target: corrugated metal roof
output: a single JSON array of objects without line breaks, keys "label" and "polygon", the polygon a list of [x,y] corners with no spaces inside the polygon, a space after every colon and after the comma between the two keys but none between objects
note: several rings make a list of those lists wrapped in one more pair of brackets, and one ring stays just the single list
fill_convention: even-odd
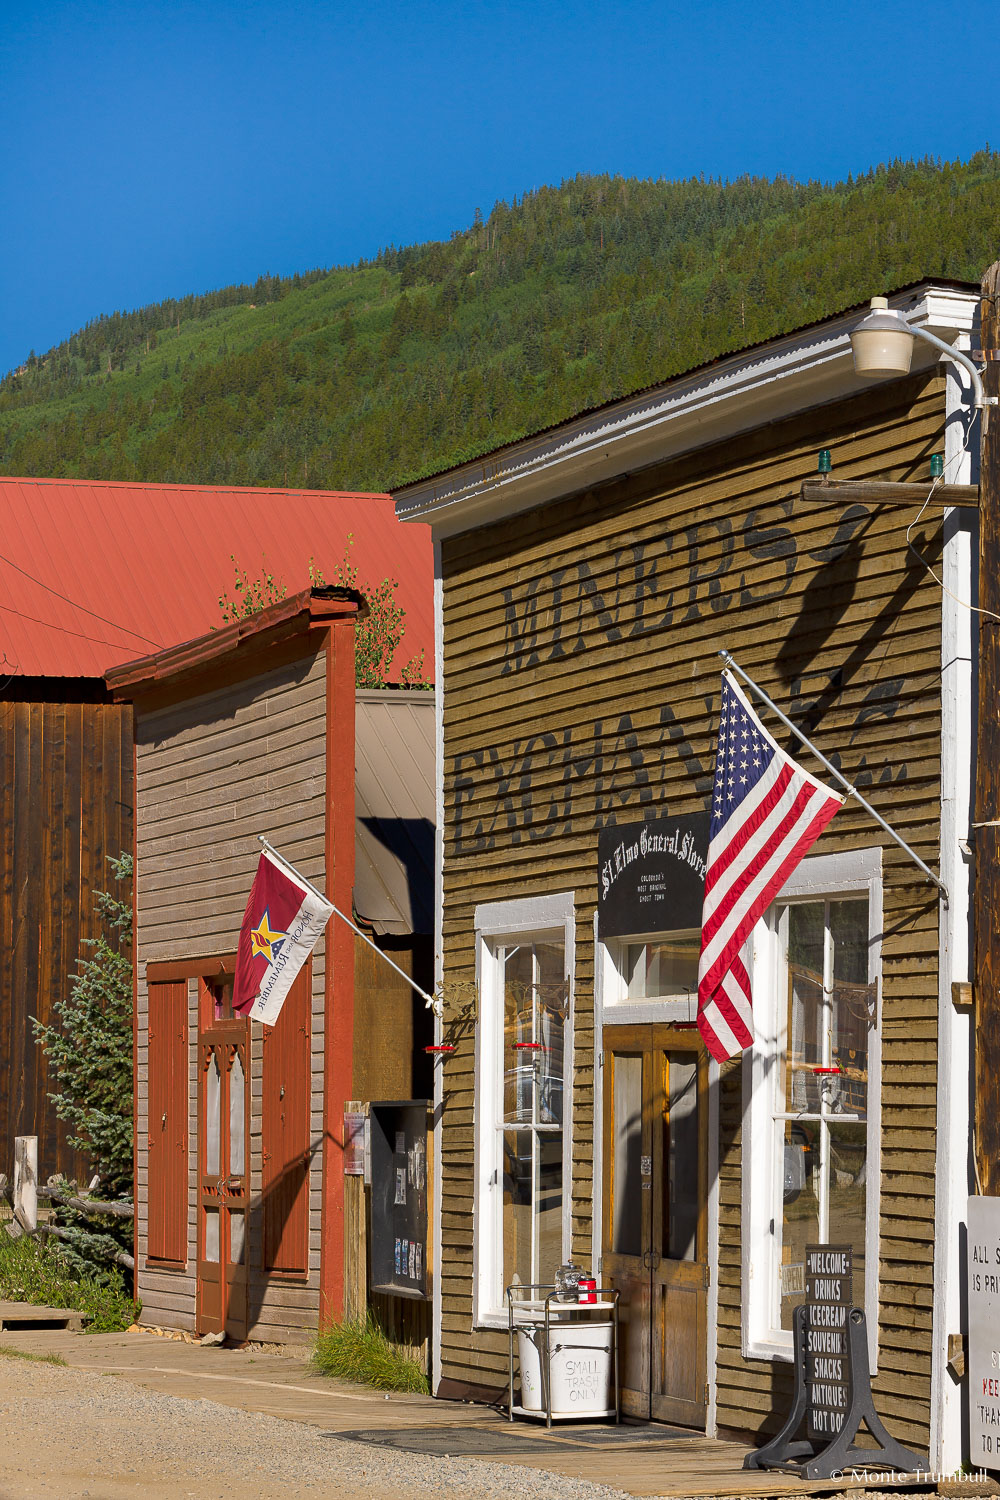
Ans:
[{"label": "corrugated metal roof", "polygon": [[[537,429],[530,428],[487,450],[479,450],[441,470],[429,470],[395,484],[391,493],[398,499],[409,490],[462,469],[468,464],[488,460],[521,442],[555,432],[588,416],[612,409],[619,404],[656,392],[720,365],[736,356],[750,353],[780,344],[782,340],[819,329],[851,312],[868,310],[869,301],[843,308],[809,322],[748,344],[736,345],[707,360],[673,373],[663,380],[619,394],[603,402],[579,409],[567,416]],[[974,293],[980,290],[979,284],[951,278],[934,276],[920,278],[888,292],[887,296],[896,297],[931,286],[951,290]]]},{"label": "corrugated metal roof", "polygon": [[352,533],[351,559],[362,581],[378,585],[387,575],[398,580],[396,599],[405,612],[405,634],[391,674],[396,681],[405,662],[424,649],[426,676],[433,673],[432,551],[429,527],[399,524],[389,495],[20,478],[0,478],[0,683],[11,673],[27,676],[100,677],[106,669],[204,634],[221,623],[218,596],[235,592],[233,555],[252,580],[269,571],[293,594],[309,586],[310,557],[330,583]]},{"label": "corrugated metal roof", "polygon": [[358,691],[356,710],[356,863],[354,900],[357,913],[382,934],[431,933],[433,929],[434,879],[435,784],[434,742],[435,734],[434,693],[426,691]]}]

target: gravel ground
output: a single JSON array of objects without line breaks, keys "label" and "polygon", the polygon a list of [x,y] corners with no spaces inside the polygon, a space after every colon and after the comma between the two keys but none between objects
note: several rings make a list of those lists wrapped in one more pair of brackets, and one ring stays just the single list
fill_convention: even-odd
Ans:
[{"label": "gravel ground", "polygon": [[407,1500],[434,1496],[503,1497],[507,1500],[628,1500],[621,1491],[524,1467],[458,1458],[434,1458],[333,1439],[307,1425],[147,1391],[119,1379],[6,1356],[0,1362],[0,1500],[58,1496],[60,1500],[118,1500],[139,1495],[145,1500],[255,1500],[338,1497]]}]

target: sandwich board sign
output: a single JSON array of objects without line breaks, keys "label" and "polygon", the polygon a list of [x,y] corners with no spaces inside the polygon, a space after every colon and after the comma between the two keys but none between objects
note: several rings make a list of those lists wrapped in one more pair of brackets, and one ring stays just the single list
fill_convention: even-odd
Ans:
[{"label": "sandwich board sign", "polygon": [[968,1200],[967,1233],[968,1292],[968,1388],[970,1461],[974,1466],[994,1470],[1000,1467],[1000,1198],[976,1196]]}]

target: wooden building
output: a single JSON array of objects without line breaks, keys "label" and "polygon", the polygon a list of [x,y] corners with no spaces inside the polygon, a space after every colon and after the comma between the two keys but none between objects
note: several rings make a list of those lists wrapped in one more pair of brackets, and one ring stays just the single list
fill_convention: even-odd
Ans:
[{"label": "wooden building", "polygon": [[421,891],[431,885],[433,695],[417,690],[365,692],[356,715],[353,630],[364,599],[347,589],[309,590],[238,624],[108,673],[109,687],[136,707],[136,1278],[145,1320],[163,1326],[281,1341],[312,1337],[321,1318],[340,1316],[343,1291],[343,1113],[355,1097],[409,1097],[420,1084],[430,1026],[407,985],[335,916],[270,1029],[232,1015],[231,998],[238,935],[263,835],[345,913],[354,910],[403,969],[424,979],[430,967],[430,913]]},{"label": "wooden building", "polygon": [[220,621],[220,594],[235,594],[234,557],[252,579],[270,572],[278,588],[305,586],[311,561],[332,578],[352,536],[351,559],[364,579],[399,578],[398,600],[406,614],[408,654],[432,649],[429,536],[403,532],[385,495],[25,478],[0,478],[0,766],[0,930],[6,961],[0,970],[0,1172],[12,1175],[14,1136],[37,1134],[41,1174],[89,1175],[92,1167],[67,1146],[67,1127],[56,1119],[49,1096],[53,1088],[44,1055],[35,1043],[32,1019],[51,1024],[56,1006],[68,997],[82,942],[97,935],[94,894],[112,885],[108,860],[132,848],[133,755],[130,709],[113,702],[102,677],[107,667],[205,632]]},{"label": "wooden building", "polygon": [[[972,408],[955,367],[917,360],[908,378],[872,385],[854,375],[848,336],[856,309],[579,416],[396,493],[397,515],[433,527],[437,596],[439,977],[445,999],[436,1072],[435,1206],[441,1273],[434,1286],[437,1394],[493,1396],[507,1383],[506,1285],[548,1281],[569,1256],[622,1290],[625,1410],[716,1434],[774,1431],[790,1397],[791,1313],[803,1295],[803,1245],[812,1239],[852,1245],[855,1301],[867,1309],[876,1407],[892,1433],[945,1468],[961,1460],[960,1389],[948,1366],[950,1337],[961,1332],[960,1239],[968,1182],[969,1018],[952,1000],[968,974],[968,833],[971,743],[975,510],[851,496],[839,482],[877,479],[931,486],[931,454],[944,454],[948,482],[972,483]],[[700,912],[689,889],[705,853],[723,647],[851,779],[947,886],[948,896],[850,799],[757,928],[753,941],[754,1050],[719,1069],[701,1047],[694,1021]],[[896,293],[891,304],[942,337],[967,348],[978,320],[978,288],[926,282]],[[821,450],[831,451],[830,498],[803,496]],[[786,733],[764,709],[760,716],[782,744]]]}]

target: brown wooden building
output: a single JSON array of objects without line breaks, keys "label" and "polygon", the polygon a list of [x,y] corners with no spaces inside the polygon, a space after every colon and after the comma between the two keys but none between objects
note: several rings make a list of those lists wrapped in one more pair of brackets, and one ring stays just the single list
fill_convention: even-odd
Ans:
[{"label": "brown wooden building", "polygon": [[401,531],[386,495],[0,477],[0,759],[0,935],[6,960],[0,970],[0,1172],[12,1175],[14,1136],[38,1135],[40,1172],[82,1176],[93,1169],[66,1145],[67,1128],[56,1119],[49,1097],[53,1085],[31,1023],[53,1021],[54,1007],[68,997],[82,941],[97,935],[94,894],[112,885],[108,860],[132,848],[133,755],[130,709],[112,702],[102,677],[106,668],[205,631],[220,621],[219,598],[234,593],[233,554],[252,577],[266,571],[292,590],[308,582],[310,558],[331,577],[353,535],[352,559],[364,578],[397,577],[409,651],[432,650],[429,538]]},{"label": "brown wooden building", "polygon": [[429,1027],[409,988],[342,922],[334,917],[271,1029],[231,1015],[232,982],[239,931],[263,834],[344,912],[354,910],[398,964],[426,984],[430,967],[430,912],[421,892],[431,884],[433,695],[410,690],[355,693],[354,630],[361,597],[344,590],[312,589],[228,628],[108,673],[113,692],[135,704],[136,784],[136,1279],[144,1320],[163,1326],[280,1340],[311,1337],[322,1317],[340,1315],[344,1276],[343,1114],[346,1101],[359,1097],[409,1097],[419,1088]]},{"label": "brown wooden building", "polygon": [[[961,1332],[960,1239],[968,1181],[969,1017],[953,1005],[953,985],[968,980],[968,833],[972,708],[974,511],[863,501],[835,488],[827,502],[802,498],[821,449],[831,450],[834,479],[930,482],[930,455],[944,453],[948,481],[971,483],[970,403],[953,368],[918,362],[909,378],[872,386],[854,375],[848,336],[855,310],[602,407],[397,493],[397,514],[433,526],[437,585],[439,975],[445,996],[436,1079],[436,1215],[441,1271],[435,1286],[435,1388],[441,1395],[495,1395],[507,1382],[506,1285],[547,1280],[568,1256],[621,1288],[625,1409],[713,1433],[773,1431],[790,1396],[791,1312],[802,1297],[805,1242],[848,1242],[854,1250],[854,1299],[867,1310],[877,1409],[893,1433],[945,1468],[960,1461],[960,1389],[947,1367],[949,1336]],[[689,900],[711,795],[723,647],[848,775],[946,885],[949,900],[857,805],[849,800],[755,931],[751,966],[757,1043],[742,1063],[711,1064],[693,1029],[701,909]],[[975,336],[977,288],[928,282],[897,293],[891,303],[953,343]]]},{"label": "brown wooden building", "polygon": [[0,1170],[11,1177],[15,1136],[37,1134],[40,1166],[45,1176],[60,1170],[68,1177],[82,1177],[88,1166],[67,1144],[68,1127],[57,1119],[48,1096],[54,1087],[31,1022],[54,1023],[53,1006],[67,997],[83,942],[101,931],[94,906],[94,892],[116,889],[108,862],[132,847],[132,759],[130,714],[110,701],[101,681],[68,678],[15,678],[4,682],[0,705],[0,938],[6,958],[0,969]]}]

